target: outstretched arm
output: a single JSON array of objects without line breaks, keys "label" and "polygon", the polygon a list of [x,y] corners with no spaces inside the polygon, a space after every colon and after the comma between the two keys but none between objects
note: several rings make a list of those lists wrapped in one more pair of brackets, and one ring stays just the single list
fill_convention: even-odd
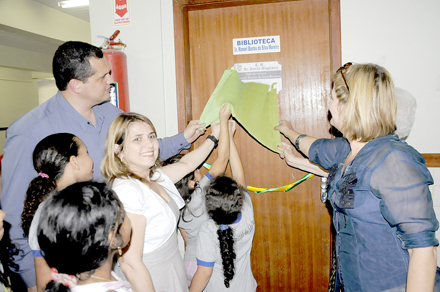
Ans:
[{"label": "outstretched arm", "polygon": [[227,103],[225,103],[221,110],[219,115],[220,117],[220,137],[218,147],[218,155],[217,159],[213,162],[211,167],[209,171],[210,175],[214,178],[224,173],[229,159],[230,146],[229,137],[228,121],[231,115],[231,111],[227,108]]},{"label": "outstretched arm", "polygon": [[[182,179],[185,175],[195,170],[208,156],[211,152],[215,145],[211,139],[206,139],[199,147],[194,150],[183,156],[179,162],[162,167],[163,172],[170,178],[173,183],[175,183]],[[220,129],[220,125],[216,123],[211,125],[212,131],[212,135],[217,139],[219,139]]]},{"label": "outstretched arm", "polygon": [[229,121],[230,143],[230,164],[233,178],[237,183],[243,187],[246,187],[246,185],[243,166],[233,138],[235,131],[236,124],[233,120]]},{"label": "outstretched arm", "polygon": [[193,142],[201,135],[205,132],[205,124],[198,124],[199,120],[191,120],[184,131],[178,134],[171,137],[166,137],[162,139],[158,139],[159,143],[160,150],[159,152],[161,161],[164,161],[171,157],[175,156],[179,153],[184,149],[188,149]]},{"label": "outstretched arm", "polygon": [[328,177],[328,172],[320,167],[316,164],[314,164],[307,159],[302,157],[294,156],[294,148],[292,145],[282,142],[282,146],[277,148],[281,151],[280,156],[283,160],[284,158],[286,162],[289,166],[308,172],[310,172],[319,176]]},{"label": "outstretched arm", "polygon": [[[277,130],[290,140],[292,144],[294,144],[296,140],[301,134],[293,129],[291,123],[285,120],[281,120],[279,125],[276,127],[274,127],[274,130]],[[305,136],[305,137],[301,139],[299,144],[299,148],[298,150],[308,157],[308,153],[311,146],[315,140],[318,140],[314,137],[310,136]]]}]

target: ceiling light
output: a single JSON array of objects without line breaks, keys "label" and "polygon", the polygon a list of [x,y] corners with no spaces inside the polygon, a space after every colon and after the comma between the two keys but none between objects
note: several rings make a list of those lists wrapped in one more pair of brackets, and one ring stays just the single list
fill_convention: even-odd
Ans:
[{"label": "ceiling light", "polygon": [[58,6],[62,7],[63,8],[70,8],[84,6],[88,6],[89,4],[89,0],[70,0],[66,1],[58,1]]}]

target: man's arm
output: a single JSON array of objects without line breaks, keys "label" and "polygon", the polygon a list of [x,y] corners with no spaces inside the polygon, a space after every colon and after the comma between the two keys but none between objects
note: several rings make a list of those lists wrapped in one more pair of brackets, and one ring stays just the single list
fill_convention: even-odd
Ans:
[{"label": "man's arm", "polygon": [[19,265],[18,271],[28,288],[36,286],[36,280],[33,256],[27,240],[23,235],[21,227],[21,213],[22,213],[27,189],[30,182],[37,174],[34,169],[32,161],[32,154],[36,144],[31,137],[23,135],[15,135],[8,129],[4,157],[2,160],[2,181],[1,204],[3,210],[6,213],[5,220],[11,224],[10,237],[12,241],[20,247],[21,253],[15,257],[15,263]]},{"label": "man's arm", "polygon": [[[188,124],[185,130],[179,134],[161,139],[158,139],[159,143],[159,150],[160,160],[163,161],[180,153],[184,149],[188,149],[191,143],[193,142],[201,135],[205,132],[204,128],[205,124],[198,125],[198,120],[191,120]],[[203,130],[199,129],[203,128]]]}]

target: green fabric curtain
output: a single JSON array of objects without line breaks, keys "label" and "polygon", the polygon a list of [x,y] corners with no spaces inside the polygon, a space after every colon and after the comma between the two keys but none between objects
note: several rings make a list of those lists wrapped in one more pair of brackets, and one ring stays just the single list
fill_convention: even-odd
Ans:
[{"label": "green fabric curtain", "polygon": [[200,119],[200,123],[206,123],[207,126],[214,122],[219,122],[219,112],[223,104],[227,102],[233,116],[246,130],[251,135],[264,146],[273,151],[279,153],[279,151],[276,146],[281,144],[280,133],[272,129],[279,124],[277,94],[277,90],[273,87],[269,92],[269,85],[258,83],[243,83],[240,78],[237,70],[226,69],[221,79],[205,107]]}]

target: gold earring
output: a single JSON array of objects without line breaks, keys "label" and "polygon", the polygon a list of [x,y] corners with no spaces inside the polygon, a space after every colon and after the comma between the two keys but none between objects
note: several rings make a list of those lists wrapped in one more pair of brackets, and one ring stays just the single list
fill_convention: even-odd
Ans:
[{"label": "gold earring", "polygon": [[122,250],[120,246],[117,247],[119,256],[123,255],[122,254]]}]

